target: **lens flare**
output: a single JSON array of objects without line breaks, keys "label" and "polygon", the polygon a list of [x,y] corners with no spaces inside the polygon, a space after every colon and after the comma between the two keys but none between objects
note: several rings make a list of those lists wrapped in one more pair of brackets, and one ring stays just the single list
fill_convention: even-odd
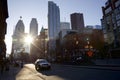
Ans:
[{"label": "lens flare", "polygon": [[31,36],[29,35],[25,37],[25,43],[29,44],[32,43],[33,40]]}]

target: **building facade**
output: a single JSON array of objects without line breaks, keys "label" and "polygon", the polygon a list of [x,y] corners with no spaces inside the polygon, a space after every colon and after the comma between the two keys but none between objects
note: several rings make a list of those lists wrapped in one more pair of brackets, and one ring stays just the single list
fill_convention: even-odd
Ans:
[{"label": "building facade", "polygon": [[84,28],[84,21],[83,14],[81,13],[74,13],[70,15],[71,19],[71,26],[73,30],[82,30],[80,29]]},{"label": "building facade", "polygon": [[12,36],[12,53],[15,54],[16,54],[22,51],[24,46],[24,39],[25,31],[25,27],[23,22],[24,21],[20,19],[17,23],[15,27],[15,29]]},{"label": "building facade", "polygon": [[55,50],[56,46],[56,41],[55,41],[58,36],[58,34],[60,31],[60,11],[58,6],[52,1],[48,1],[48,27],[49,41],[49,50]]},{"label": "building facade", "polygon": [[33,60],[33,63],[36,59],[41,58],[48,58],[49,54],[47,54],[48,50],[48,29],[46,29],[42,27],[39,35],[34,39],[33,44],[31,44],[30,51],[30,56],[32,62]]},{"label": "building facade", "polygon": [[102,26],[100,25],[95,25],[94,28],[97,29],[102,29]]},{"label": "building facade", "polygon": [[[92,55],[94,56],[101,57],[100,55],[102,54],[102,50],[104,46],[104,42],[103,31],[99,29],[85,28],[84,27],[83,32],[80,32],[76,30],[67,31],[69,32],[62,38],[61,39],[61,43],[60,41],[61,47],[59,48],[62,48],[58,51],[60,51],[58,55],[59,58],[60,54],[62,58],[63,57],[62,61],[63,60],[65,61],[69,60],[72,60],[73,57],[82,56],[85,54],[86,54],[90,51],[94,52],[93,53]],[[100,54],[96,54],[96,53],[100,52]]]},{"label": "building facade", "polygon": [[31,22],[30,23],[30,35],[34,38],[38,36],[38,26],[37,19],[36,18],[32,18]]},{"label": "building facade", "polygon": [[60,30],[66,29],[70,29],[70,23],[68,22],[60,22]]},{"label": "building facade", "polygon": [[119,37],[120,33],[120,0],[108,0],[105,4],[105,5],[106,6],[102,7],[103,17],[101,20],[103,30],[104,34],[105,42],[109,44],[110,46],[111,44],[113,49],[114,48],[120,47],[120,35]]},{"label": "building facade", "polygon": [[92,28],[93,30],[94,26],[92,25],[87,25],[86,28]]},{"label": "building facade", "polygon": [[60,30],[60,12],[59,8],[54,2],[50,1],[48,3],[48,26],[49,34],[49,38],[53,38],[57,37]]},{"label": "building facade", "polygon": [[5,37],[5,35],[7,32],[7,25],[6,20],[8,17],[8,9],[7,0],[0,0],[0,53],[4,52],[5,54],[3,55],[6,55],[6,46],[4,41]]}]

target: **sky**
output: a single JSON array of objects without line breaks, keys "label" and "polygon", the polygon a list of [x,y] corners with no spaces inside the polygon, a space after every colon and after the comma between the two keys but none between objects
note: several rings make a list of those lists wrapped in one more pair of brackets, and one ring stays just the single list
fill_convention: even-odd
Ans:
[{"label": "sky", "polygon": [[[8,0],[8,10],[9,16],[6,21],[7,23],[7,33],[5,37],[5,40],[7,48],[7,53],[10,54],[11,52],[12,37],[13,31],[14,30],[17,23],[20,18],[21,15],[22,17],[22,18],[25,28],[25,32],[28,33],[29,33],[29,28],[30,22],[32,18],[36,18],[38,22],[38,32],[40,32],[42,25],[44,28],[48,28],[48,21],[47,17],[48,13],[48,2],[49,0]],[[77,12],[78,13],[83,13],[85,26],[88,25],[101,25],[100,19],[102,18],[102,8],[100,8],[106,4],[104,3],[108,0],[50,0],[51,1],[52,1],[58,5],[60,9],[60,21],[63,22],[70,22],[70,14]]]}]

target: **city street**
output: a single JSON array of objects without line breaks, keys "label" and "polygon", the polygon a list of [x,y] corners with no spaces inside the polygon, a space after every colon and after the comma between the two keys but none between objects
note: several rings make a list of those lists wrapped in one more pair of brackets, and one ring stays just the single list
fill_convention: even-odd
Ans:
[{"label": "city street", "polygon": [[[81,67],[68,65],[53,65],[52,68],[52,70],[48,71],[42,71],[41,73],[47,76],[47,80],[50,80],[48,79],[53,80],[120,80],[120,69],[119,71],[115,70],[115,71],[111,69],[111,70],[109,69],[108,71],[108,68],[106,69],[99,67],[98,68],[96,67],[92,68],[94,67],[88,67],[90,66],[86,67],[85,66]],[[57,78],[56,77],[60,79],[55,79],[53,78]]]},{"label": "city street", "polygon": [[19,68],[13,67],[11,68],[9,72],[4,72],[2,76],[0,73],[0,80],[120,80],[120,68],[116,67],[114,69],[111,67],[107,67],[91,66],[82,66],[64,65],[56,64],[52,64],[52,68],[51,70],[47,70],[41,71],[39,72],[35,70],[34,64],[25,64],[23,68],[17,67]]},{"label": "city street", "polygon": [[0,0],[0,80],[120,80],[120,0]]}]

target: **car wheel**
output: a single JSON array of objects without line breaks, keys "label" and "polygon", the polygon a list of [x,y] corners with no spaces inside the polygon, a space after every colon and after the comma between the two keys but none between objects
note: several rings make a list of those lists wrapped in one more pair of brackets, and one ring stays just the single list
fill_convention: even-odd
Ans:
[{"label": "car wheel", "polygon": [[51,69],[50,65],[47,69],[50,70],[51,70]]},{"label": "car wheel", "polygon": [[39,66],[36,65],[35,68],[38,72],[39,70]]}]

